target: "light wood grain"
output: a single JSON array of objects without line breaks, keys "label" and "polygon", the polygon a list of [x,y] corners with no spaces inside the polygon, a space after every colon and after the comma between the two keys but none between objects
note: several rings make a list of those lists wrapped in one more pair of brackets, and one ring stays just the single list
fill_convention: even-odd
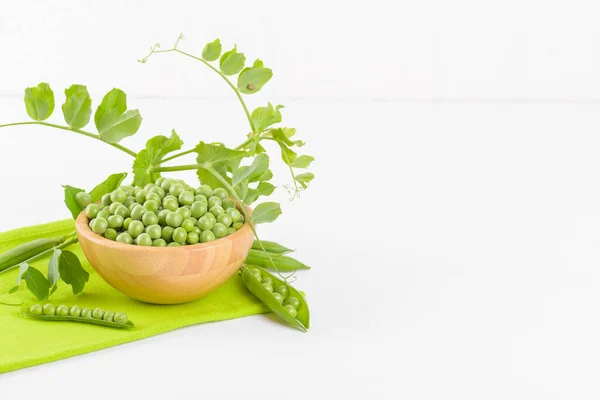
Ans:
[{"label": "light wood grain", "polygon": [[198,299],[221,285],[235,274],[247,256],[254,239],[252,230],[248,223],[233,234],[212,242],[178,247],[144,247],[125,244],[106,239],[89,230],[87,215],[83,212],[76,219],[76,230],[83,251],[90,264],[105,281],[113,287],[128,296],[141,301],[158,304],[178,304]]}]

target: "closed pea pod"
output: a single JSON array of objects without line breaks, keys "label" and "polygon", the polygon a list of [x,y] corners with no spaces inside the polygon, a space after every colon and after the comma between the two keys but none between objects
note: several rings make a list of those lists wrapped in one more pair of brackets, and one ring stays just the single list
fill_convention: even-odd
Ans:
[{"label": "closed pea pod", "polygon": [[128,328],[132,328],[135,326],[128,318],[126,314],[121,312],[117,313],[110,311],[105,312],[98,308],[94,309],[86,308],[82,309],[76,305],[69,307],[65,305],[54,306],[52,303],[46,303],[45,305],[35,304],[30,307],[23,309],[23,313],[28,316],[37,319],[49,321],[65,321],[85,323],[123,329]]},{"label": "closed pea pod", "polygon": [[[303,331],[307,331],[310,324],[310,316],[308,306],[303,296],[294,288],[260,267],[254,266],[244,266],[241,270],[241,277],[243,282],[250,292],[253,294],[272,310],[276,314],[291,325]],[[262,279],[270,278],[277,287],[284,285],[291,296],[299,299],[299,304],[297,309],[291,305],[285,305],[280,302],[282,295],[275,296],[266,286],[273,287],[269,285],[263,285]],[[260,278],[258,275],[257,271],[260,271]],[[295,313],[291,309],[295,309]]]},{"label": "closed pea pod", "polygon": [[0,272],[17,265],[41,253],[51,249],[54,247],[59,245],[64,242],[64,238],[51,239],[38,239],[13,248],[10,250],[0,255]]},{"label": "closed pea pod", "polygon": [[259,242],[255,240],[252,245],[252,249],[257,250],[262,250],[260,243],[261,243],[266,251],[270,253],[279,254],[285,254],[295,251],[291,249],[272,241],[268,241],[262,240],[259,244]]},{"label": "closed pea pod", "polygon": [[267,255],[261,250],[251,249],[246,259],[246,263],[270,269],[274,269],[271,260],[272,260],[278,271],[288,272],[298,270],[308,270],[310,267],[299,261],[291,257],[280,254],[270,253]]}]

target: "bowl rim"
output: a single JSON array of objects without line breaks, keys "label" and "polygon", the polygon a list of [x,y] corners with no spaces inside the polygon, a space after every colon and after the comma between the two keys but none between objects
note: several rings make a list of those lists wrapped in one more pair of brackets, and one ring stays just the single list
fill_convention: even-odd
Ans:
[{"label": "bowl rim", "polygon": [[[191,251],[204,248],[210,248],[234,239],[239,236],[247,235],[249,233],[253,234],[249,221],[245,221],[243,226],[234,233],[210,242],[182,246],[170,247],[139,246],[131,244],[127,244],[107,239],[100,235],[92,231],[89,227],[89,221],[84,209],[77,217],[75,221],[76,232],[78,236],[82,235],[87,239],[99,245],[130,251],[145,252],[151,251],[156,252],[183,251]],[[253,210],[250,207],[246,206],[246,210],[250,216]]]}]

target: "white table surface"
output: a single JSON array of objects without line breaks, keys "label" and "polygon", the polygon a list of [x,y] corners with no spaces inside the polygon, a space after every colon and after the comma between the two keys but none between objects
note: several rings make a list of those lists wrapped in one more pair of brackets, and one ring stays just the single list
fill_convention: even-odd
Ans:
[{"label": "white table surface", "polygon": [[[293,203],[280,191],[285,214],[273,225],[260,227],[263,236],[298,248],[297,256],[314,267],[298,275],[297,286],[306,292],[311,306],[312,330],[304,335],[265,315],[193,326],[148,339],[41,366],[0,375],[0,398],[90,399],[121,398],[151,399],[246,398],[309,399],[327,396],[420,399],[594,399],[599,397],[600,321],[597,310],[600,303],[600,156],[600,95],[598,26],[593,7],[545,5],[543,18],[533,1],[506,2],[489,10],[477,2],[400,2],[400,12],[386,2],[366,11],[360,2],[346,2],[342,14],[338,5],[320,2],[309,7],[279,8],[279,2],[263,2],[258,24],[247,22],[255,3],[237,2],[230,7],[175,2],[171,9],[154,0],[143,10],[133,2],[123,2],[121,14],[90,0],[80,7],[68,0],[59,5],[40,2],[30,10],[23,2],[2,2],[0,17],[2,81],[0,92],[0,123],[23,119],[22,88],[40,81],[51,81],[57,93],[72,82],[88,84],[96,102],[113,84],[128,90],[131,107],[140,109],[145,119],[140,133],[122,143],[139,150],[150,136],[176,129],[188,145],[201,140],[241,143],[246,123],[237,102],[214,75],[182,60],[162,59],[143,66],[134,62],[157,37],[168,43],[181,30],[190,33],[190,47],[225,30],[228,43],[238,42],[280,67],[270,88],[252,100],[254,106],[270,101],[285,104],[284,119],[307,143],[306,152],[315,156],[313,186]],[[69,217],[61,198],[61,183],[87,187],[112,172],[128,171],[131,160],[112,148],[69,133],[37,127],[20,127],[0,132],[0,231]],[[285,168],[273,161],[278,185],[288,184]],[[26,196],[39,199],[37,203],[19,201]],[[104,29],[106,20],[119,29]]]}]

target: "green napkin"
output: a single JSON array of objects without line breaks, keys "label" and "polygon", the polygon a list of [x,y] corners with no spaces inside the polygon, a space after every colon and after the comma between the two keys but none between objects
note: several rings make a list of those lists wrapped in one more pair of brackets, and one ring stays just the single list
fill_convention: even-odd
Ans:
[{"label": "green napkin", "polygon": [[[19,303],[22,299],[26,305],[18,307],[0,305],[0,373],[49,362],[144,338],[193,324],[237,318],[267,312],[267,308],[263,305],[246,290],[238,276],[234,276],[220,288],[203,298],[186,304],[164,306],[147,304],[128,298],[108,285],[96,274],[83,255],[80,246],[76,244],[67,248],[80,257],[84,267],[91,275],[83,293],[76,296],[72,294],[70,287],[63,283],[50,299],[52,303],[76,304],[82,307],[98,307],[127,313],[136,326],[131,330],[123,330],[70,322],[52,322],[35,320],[21,314],[22,307],[37,302],[34,296],[23,286],[17,293],[8,296],[7,291],[14,286],[18,271],[14,270],[0,275],[0,301],[7,303]],[[22,243],[40,238],[66,235],[74,231],[74,220],[66,220],[0,233],[0,253]],[[48,258],[31,264],[46,274]]]}]

